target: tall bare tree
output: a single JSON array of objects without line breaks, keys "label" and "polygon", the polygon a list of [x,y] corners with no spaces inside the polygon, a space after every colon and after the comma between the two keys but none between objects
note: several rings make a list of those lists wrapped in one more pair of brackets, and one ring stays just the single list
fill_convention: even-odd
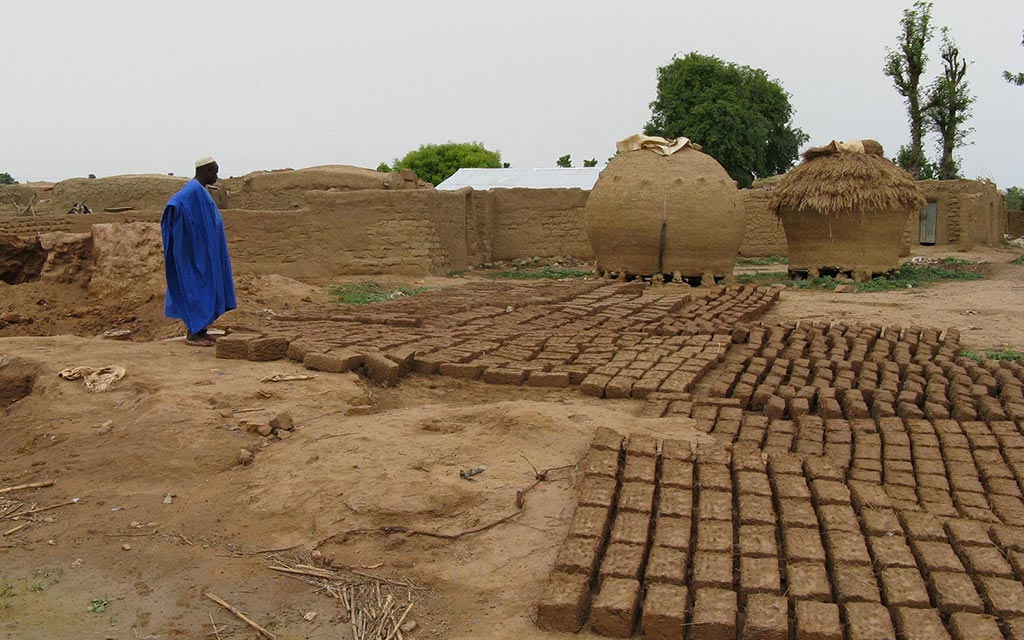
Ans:
[{"label": "tall bare tree", "polygon": [[917,179],[926,160],[924,155],[922,142],[924,126],[921,79],[927,63],[926,45],[933,35],[931,20],[932,3],[919,0],[910,8],[904,10],[901,22],[901,32],[897,39],[897,50],[887,49],[883,72],[891,77],[898,93],[905,98],[910,126],[910,151],[904,155],[907,165],[902,167]]},{"label": "tall bare tree", "polygon": [[925,109],[925,118],[929,128],[940,136],[941,158],[939,162],[939,179],[951,179],[959,177],[959,163],[954,157],[955,150],[965,144],[973,129],[964,126],[971,116],[971,108],[975,101],[965,77],[970,63],[961,57],[961,53],[949,34],[947,29],[943,27],[941,55],[943,63],[943,74],[936,78],[928,88]]}]

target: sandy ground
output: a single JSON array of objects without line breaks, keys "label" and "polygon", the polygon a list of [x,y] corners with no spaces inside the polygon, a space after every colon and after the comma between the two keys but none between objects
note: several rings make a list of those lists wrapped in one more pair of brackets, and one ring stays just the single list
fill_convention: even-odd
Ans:
[{"label": "sandy ground", "polygon": [[[300,580],[269,570],[271,555],[321,552],[323,560],[394,579],[414,581],[427,589],[411,615],[418,623],[410,638],[550,638],[532,623],[533,608],[574,509],[574,463],[580,459],[596,426],[667,436],[698,437],[686,421],[639,419],[642,402],[596,400],[571,391],[512,388],[413,374],[394,389],[379,389],[352,374],[319,374],[315,379],[280,383],[260,382],[275,373],[309,373],[291,362],[218,361],[210,350],[189,349],[179,340],[154,340],[180,331],[159,316],[159,296],[134,317],[135,341],[117,342],[92,337],[121,312],[113,302],[61,298],[58,290],[44,292],[48,305],[34,304],[38,291],[4,286],[4,304],[39,320],[7,326],[0,335],[0,353],[14,358],[7,367],[39,372],[33,393],[0,412],[0,487],[55,479],[53,487],[2,494],[39,507],[78,501],[49,511],[32,526],[0,537],[0,638],[212,638],[211,615],[222,638],[255,638],[240,621],[202,596],[209,591],[237,606],[283,639],[351,638],[339,602]],[[957,256],[992,261],[990,279],[905,292],[857,294],[787,291],[765,319],[830,318],[959,327],[965,343],[978,348],[1024,345],[1022,267],[1006,264],[1016,253],[989,251]],[[225,324],[255,322],[266,309],[279,310],[328,299],[325,289],[275,277],[242,277],[239,288],[243,306]],[[124,365],[129,375],[109,393],[94,394],[55,375],[63,366]],[[245,421],[262,422],[285,410],[295,417],[294,435],[258,450],[251,466],[236,465],[241,447],[258,447],[259,437],[243,430]],[[522,513],[485,531],[449,539],[430,534],[456,536],[516,513],[516,494],[535,482],[535,470],[565,466],[526,493]],[[103,323],[88,324],[63,312],[74,305],[101,306]],[[459,478],[459,470],[486,467],[473,483]],[[75,333],[85,336],[25,337],[26,333]],[[430,284],[457,284],[465,279],[433,279]],[[0,534],[19,523],[0,519]],[[101,612],[92,599],[110,599]]]}]

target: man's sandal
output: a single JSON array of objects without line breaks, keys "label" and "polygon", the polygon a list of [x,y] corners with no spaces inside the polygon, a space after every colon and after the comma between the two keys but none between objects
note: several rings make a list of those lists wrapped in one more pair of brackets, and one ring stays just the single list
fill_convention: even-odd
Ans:
[{"label": "man's sandal", "polygon": [[195,336],[186,337],[185,342],[186,345],[198,347],[212,347],[215,345],[215,341],[207,336],[197,335]]}]

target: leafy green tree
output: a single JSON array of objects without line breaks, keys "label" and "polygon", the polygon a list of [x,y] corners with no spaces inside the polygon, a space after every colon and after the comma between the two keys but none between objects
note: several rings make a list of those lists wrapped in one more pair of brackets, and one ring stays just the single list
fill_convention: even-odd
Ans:
[{"label": "leafy green tree", "polygon": [[9,185],[18,184],[18,181],[13,178],[9,173],[5,172],[0,173],[0,185]]},{"label": "leafy green tree", "polygon": [[905,9],[901,21],[901,32],[897,39],[897,50],[887,49],[883,72],[892,79],[896,90],[906,101],[911,137],[908,160],[906,164],[901,166],[916,178],[922,177],[921,170],[927,162],[924,154],[922,141],[925,122],[921,81],[927,62],[926,46],[933,34],[931,19],[932,3],[918,0],[911,9]]},{"label": "leafy green tree", "polygon": [[596,167],[598,161],[594,158],[589,160],[584,160],[583,165],[585,168],[592,167]]},{"label": "leafy green tree", "polygon": [[[912,164],[915,160],[921,161],[922,157],[916,159],[910,147],[904,145],[899,148],[896,157],[892,159],[893,163],[905,170],[909,172]],[[938,164],[923,158],[923,162],[918,168],[917,180],[933,180],[938,179]]]},{"label": "leafy green tree", "polygon": [[385,162],[381,162],[376,168],[375,170],[379,172],[392,172],[392,167]]},{"label": "leafy green tree", "polygon": [[673,58],[671,63],[658,69],[657,97],[650,105],[653,115],[643,130],[646,134],[671,138],[686,137],[699,144],[725,168],[741,187],[748,187],[755,179],[783,173],[793,166],[799,148],[809,137],[792,123],[793,112],[788,94],[777,81],[770,79],[765,71],[722,61],[716,57],[692,52],[681,58]]},{"label": "leafy green tree", "polygon": [[943,74],[936,78],[928,88],[924,113],[926,123],[940,138],[941,157],[939,163],[939,179],[953,179],[959,177],[959,162],[954,156],[955,151],[966,144],[966,140],[974,130],[965,126],[972,114],[971,108],[975,101],[965,77],[969,63],[961,57],[959,49],[949,35],[948,29],[943,28],[942,33],[943,42],[941,50],[941,57],[943,61]]},{"label": "leafy green tree", "polygon": [[1015,186],[1007,188],[1005,198],[1007,209],[1015,211],[1024,211],[1024,188]]},{"label": "leafy green tree", "polygon": [[499,151],[490,151],[479,142],[465,143],[448,142],[444,144],[426,144],[408,153],[401,159],[396,159],[391,167],[395,170],[406,168],[411,169],[422,179],[435,185],[445,180],[461,168],[501,168],[502,164]]},{"label": "leafy green tree", "polygon": [[[1024,72],[1014,73],[1007,71],[1003,71],[1003,78],[1008,82],[1015,85],[1020,86],[1024,86]],[[1021,46],[1024,46],[1024,38],[1022,38]]]},{"label": "leafy green tree", "polygon": [[571,156],[569,153],[558,158],[556,165],[563,168],[572,168]]}]

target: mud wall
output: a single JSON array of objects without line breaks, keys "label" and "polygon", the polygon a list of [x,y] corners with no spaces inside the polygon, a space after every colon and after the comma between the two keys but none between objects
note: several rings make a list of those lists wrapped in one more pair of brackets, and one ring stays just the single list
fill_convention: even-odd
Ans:
[{"label": "mud wall", "polygon": [[1011,211],[1006,212],[1008,213],[1008,227],[1007,234],[1014,238],[1018,238],[1024,236],[1024,211]]},{"label": "mud wall", "polygon": [[493,204],[493,231],[492,260],[502,260],[538,256],[544,257],[561,256],[589,259],[594,256],[586,235],[585,209],[589,191],[578,189],[496,189],[487,192]]},{"label": "mud wall", "polygon": [[159,175],[128,175],[92,179],[78,178],[61,181],[54,185],[48,199],[39,202],[39,207],[46,212],[58,215],[67,213],[75,203],[84,203],[96,214],[111,208],[119,208],[126,207],[135,211],[162,211],[169,198],[185,185],[187,178]]},{"label": "mud wall", "polygon": [[218,185],[224,193],[225,203],[219,203],[222,208],[269,210],[281,210],[298,209],[304,207],[306,194],[320,191],[397,190],[426,188],[411,169],[394,172],[378,172],[374,170],[344,165],[330,165],[296,170],[289,169],[256,172],[240,177],[221,180]]},{"label": "mud wall", "polygon": [[778,217],[768,209],[768,202],[772,193],[770,188],[741,190],[743,210],[745,214],[745,225],[743,241],[738,254],[743,257],[762,257],[775,255],[786,256],[788,250],[784,229]]},{"label": "mud wall", "polygon": [[[956,244],[962,249],[969,249],[979,244],[998,246],[1007,230],[1008,217],[1004,199],[994,184],[986,181],[966,180],[925,180],[916,182],[926,199],[937,204],[936,245]],[[909,216],[904,235],[904,243],[911,246],[920,245],[920,215],[916,212]]]}]

